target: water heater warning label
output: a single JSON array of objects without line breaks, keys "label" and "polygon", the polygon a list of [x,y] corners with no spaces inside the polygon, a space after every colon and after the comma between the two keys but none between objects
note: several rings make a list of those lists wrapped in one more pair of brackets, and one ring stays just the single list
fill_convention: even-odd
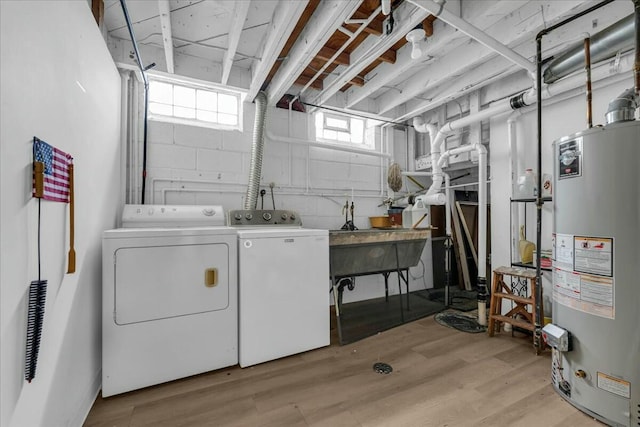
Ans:
[{"label": "water heater warning label", "polygon": [[580,272],[613,277],[613,238],[583,237],[575,236],[574,241],[574,252],[575,256],[574,263],[575,263],[574,270]]},{"label": "water heater warning label", "polygon": [[612,278],[577,273],[571,272],[556,268],[553,274],[553,300],[562,305],[587,313],[611,319],[615,319],[614,296],[614,282]]},{"label": "water heater warning label", "polygon": [[612,393],[623,397],[629,399],[630,397],[630,382],[599,372],[598,373],[597,384],[598,388]]}]

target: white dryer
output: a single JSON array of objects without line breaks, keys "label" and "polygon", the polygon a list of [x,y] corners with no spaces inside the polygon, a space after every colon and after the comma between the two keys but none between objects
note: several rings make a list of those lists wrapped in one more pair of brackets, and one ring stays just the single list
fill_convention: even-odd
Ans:
[{"label": "white dryer", "polygon": [[237,262],[237,231],[225,226],[225,214],[220,206],[170,206],[126,205],[123,214],[123,228],[103,232],[102,397],[108,396],[237,364],[238,359]]}]

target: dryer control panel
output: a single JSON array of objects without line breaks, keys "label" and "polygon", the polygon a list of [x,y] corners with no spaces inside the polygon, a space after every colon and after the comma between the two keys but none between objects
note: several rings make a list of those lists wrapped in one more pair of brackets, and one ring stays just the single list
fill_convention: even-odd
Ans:
[{"label": "dryer control panel", "polygon": [[225,226],[225,216],[222,206],[216,205],[125,205],[122,217],[122,228],[175,227]]},{"label": "dryer control panel", "polygon": [[229,226],[276,226],[280,225],[293,226],[302,226],[301,218],[295,211],[287,210],[231,210],[229,213]]}]

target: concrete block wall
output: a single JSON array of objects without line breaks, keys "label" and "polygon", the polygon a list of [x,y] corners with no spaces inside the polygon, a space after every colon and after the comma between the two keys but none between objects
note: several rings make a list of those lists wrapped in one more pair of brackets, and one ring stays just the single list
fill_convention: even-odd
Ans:
[{"label": "concrete block wall", "polygon": [[[263,201],[258,197],[258,208],[273,209],[270,184],[273,184],[273,197],[276,209],[292,209],[300,214],[305,228],[338,229],[345,223],[344,204],[353,201],[355,206],[355,225],[361,229],[370,228],[368,217],[384,214],[386,208],[381,203],[387,195],[386,177],[388,160],[384,158],[295,143],[277,137],[315,140],[312,115],[268,107],[261,179],[261,187],[267,191]],[[146,202],[158,204],[221,204],[225,211],[244,208],[251,158],[255,105],[246,103],[243,107],[243,132],[223,130],[153,121],[148,122],[148,145]],[[345,293],[345,302],[366,299],[384,295],[384,282],[382,276],[369,276],[358,279],[357,290]],[[418,265],[412,273],[411,289],[421,289],[432,284],[430,246],[423,255],[423,265]],[[380,148],[380,131],[376,135],[376,146]],[[400,147],[406,146],[405,140],[397,142]]]}]

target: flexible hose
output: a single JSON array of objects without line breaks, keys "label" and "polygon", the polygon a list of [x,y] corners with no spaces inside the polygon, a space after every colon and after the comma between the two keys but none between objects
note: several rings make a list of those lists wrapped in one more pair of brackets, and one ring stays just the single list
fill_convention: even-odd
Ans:
[{"label": "flexible hose", "polygon": [[259,191],[261,175],[264,141],[264,131],[266,120],[266,116],[267,98],[265,92],[259,92],[255,99],[256,109],[254,125],[253,140],[251,152],[251,159],[249,175],[249,181],[244,204],[244,210],[256,209]]}]

